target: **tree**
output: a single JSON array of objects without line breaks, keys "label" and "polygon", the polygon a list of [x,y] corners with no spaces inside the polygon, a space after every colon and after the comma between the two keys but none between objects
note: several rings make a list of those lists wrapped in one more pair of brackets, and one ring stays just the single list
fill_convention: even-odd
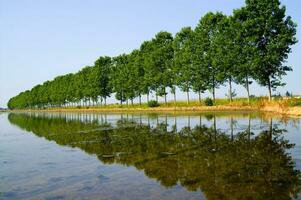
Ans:
[{"label": "tree", "polygon": [[128,63],[128,55],[124,54],[121,55],[113,58],[112,73],[112,77],[111,82],[113,89],[113,91],[116,93],[115,96],[118,101],[119,99],[121,106],[123,102],[127,100],[127,98],[126,93],[127,93],[126,89],[125,84],[127,80],[126,67]]},{"label": "tree", "polygon": [[245,7],[247,18],[244,23],[252,25],[252,27],[248,30],[251,35],[249,43],[255,46],[257,50],[253,55],[253,61],[256,67],[255,68],[254,77],[260,85],[268,87],[269,95],[269,100],[271,100],[272,93],[272,89],[275,89],[279,86],[283,86],[284,84],[281,80],[282,76],[286,75],[287,72],[292,70],[292,68],[285,65],[285,62],[288,57],[288,55],[291,51],[291,46],[297,42],[296,36],[296,25],[292,20],[290,16],[286,17],[286,9],[284,6],[280,6],[279,0],[263,0],[259,1],[255,0],[246,0],[246,7]]},{"label": "tree", "polygon": [[85,66],[79,73],[79,81],[81,85],[82,95],[84,103],[87,105],[87,102],[91,103],[90,102],[91,98],[93,98],[95,99],[97,95],[94,91],[95,91],[95,87],[99,89],[97,82],[93,76],[93,68],[90,66]]},{"label": "tree", "polygon": [[173,42],[174,54],[174,67],[173,69],[176,80],[177,85],[181,88],[181,90],[187,93],[187,104],[189,104],[189,92],[192,86],[193,80],[193,75],[192,77],[194,65],[193,55],[195,54],[193,43],[194,41],[194,34],[193,30],[189,27],[185,27],[179,32],[176,35]]},{"label": "tree", "polygon": [[257,50],[255,46],[251,42],[253,36],[251,35],[249,30],[252,29],[252,24],[245,23],[247,19],[247,13],[245,8],[240,9],[234,10],[234,15],[230,18],[231,22],[231,30],[233,34],[234,54],[236,58],[234,64],[235,65],[234,76],[237,83],[242,85],[246,88],[247,94],[248,102],[250,102],[250,84],[252,84],[251,78],[254,77],[254,68],[255,66],[253,61],[254,54]]},{"label": "tree", "polygon": [[231,103],[233,99],[233,93],[232,86],[233,82],[236,82],[235,77],[235,73],[237,70],[237,56],[241,53],[237,51],[237,47],[235,41],[236,33],[232,26],[230,18],[226,16],[220,16],[219,23],[216,24],[216,28],[217,30],[215,35],[212,40],[212,49],[214,52],[212,59],[216,66],[218,70],[217,75],[219,78],[220,83],[224,83],[224,82],[228,81],[229,85],[229,89],[228,96]]},{"label": "tree", "polygon": [[218,62],[216,62],[217,50],[214,46],[213,43],[218,33],[218,26],[225,17],[223,14],[219,13],[214,14],[210,12],[203,17],[201,19],[195,30],[196,36],[196,54],[197,54],[196,58],[200,68],[203,68],[203,70],[207,75],[208,77],[206,81],[207,86],[211,89],[214,102],[215,100],[215,90],[222,82],[223,84],[224,77],[219,77],[224,74],[220,74],[220,66]]},{"label": "tree", "polygon": [[106,56],[104,57],[100,57],[96,60],[94,66],[95,70],[94,74],[95,73],[98,78],[97,77],[96,87],[99,88],[99,92],[98,95],[104,100],[106,106],[106,98],[111,96],[112,91],[112,86],[110,83],[111,79],[110,74],[111,76],[111,69],[112,61],[110,57]]},{"label": "tree", "polygon": [[152,88],[155,90],[157,98],[159,96],[163,96],[164,94],[165,103],[167,102],[166,95],[167,95],[166,90],[166,88],[171,86],[172,84],[170,80],[173,61],[173,50],[172,46],[173,38],[171,34],[167,32],[159,32],[152,40],[151,45],[152,43],[152,51],[150,55],[149,64],[149,68],[147,69],[151,70],[152,78]]},{"label": "tree", "polygon": [[[133,97],[139,96],[139,103],[141,106],[141,95],[147,93],[147,89],[145,83],[145,70],[143,66],[143,55],[139,50],[135,50],[130,54],[128,66],[129,70],[129,79],[128,77],[129,86],[133,92]],[[131,101],[133,99],[132,97]]]},{"label": "tree", "polygon": [[126,78],[124,84],[125,91],[125,95],[127,100],[131,100],[131,104],[133,105],[133,99],[139,95],[138,92],[139,94],[139,69],[138,69],[136,64],[136,60],[139,54],[140,53],[136,50],[135,50],[129,54],[128,57],[128,61],[126,65],[124,67],[124,71]]},{"label": "tree", "polygon": [[153,78],[156,74],[155,70],[152,68],[153,64],[152,63],[151,54],[153,50],[153,46],[151,41],[144,41],[140,47],[139,56],[139,61],[138,60],[136,64],[138,64],[138,61],[140,66],[141,65],[143,68],[144,73],[143,74],[143,80],[140,84],[142,92],[147,95],[147,103],[149,100],[149,95],[152,89],[153,91],[154,89]]}]

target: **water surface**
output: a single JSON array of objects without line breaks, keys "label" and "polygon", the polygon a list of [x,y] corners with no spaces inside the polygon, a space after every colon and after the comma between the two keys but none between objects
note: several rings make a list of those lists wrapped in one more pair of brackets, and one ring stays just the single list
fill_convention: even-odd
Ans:
[{"label": "water surface", "polygon": [[300,119],[282,118],[256,113],[234,113],[230,114],[218,113],[174,115],[170,114],[117,114],[43,113],[1,113],[0,121],[0,199],[210,199],[298,199],[301,188],[301,135]]}]

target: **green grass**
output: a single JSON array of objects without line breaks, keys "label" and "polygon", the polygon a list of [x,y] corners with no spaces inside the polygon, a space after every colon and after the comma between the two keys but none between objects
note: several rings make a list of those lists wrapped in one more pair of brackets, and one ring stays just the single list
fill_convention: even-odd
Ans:
[{"label": "green grass", "polygon": [[297,107],[301,106],[301,99],[293,99],[295,100],[291,100],[289,103],[290,106],[296,107],[299,106]]},{"label": "green grass", "polygon": [[[243,107],[247,106],[256,107],[260,107],[264,105],[275,105],[280,104],[283,106],[293,107],[294,106],[301,106],[301,99],[287,99],[289,100],[276,99],[270,102],[268,101],[267,97],[258,97],[254,98],[251,98],[249,104],[247,98],[236,98],[231,102],[227,99],[221,99],[223,98],[216,99],[215,103],[214,101],[214,106],[230,106]],[[101,105],[93,106],[83,106],[69,107],[65,109],[101,109],[99,108],[108,109],[121,109],[119,108],[128,109],[144,109],[149,108],[151,107],[147,104],[149,103],[143,102],[140,106],[139,102],[132,105],[129,101],[129,104],[124,103],[123,105],[117,104],[119,103],[113,104],[109,104],[105,106],[104,105],[100,106]],[[187,101],[176,101],[178,102],[169,101],[165,104],[164,102],[159,102],[159,108],[174,107],[190,107],[205,106],[204,99],[200,102],[197,100],[191,100],[188,105]]]},{"label": "green grass", "polygon": [[[236,98],[232,100],[234,101],[232,102],[231,102],[227,99],[218,99],[214,102],[214,106],[258,106],[267,98],[254,98],[250,99],[250,103],[249,104],[247,98]],[[107,109],[124,108],[129,108],[133,109],[138,108],[149,108],[149,107],[148,103],[143,102],[140,106],[139,102],[132,105],[131,103],[128,104],[124,103],[123,105],[117,104],[109,104],[105,106],[104,105],[100,106],[101,105],[93,106],[85,106],[69,107],[66,109],[92,109],[103,108]],[[188,105],[187,101],[176,101],[178,102],[169,101],[165,104],[164,102],[159,102],[159,106],[157,106],[162,108],[171,107],[188,107],[201,106],[205,106],[204,99],[200,102],[197,100],[191,100]]]}]

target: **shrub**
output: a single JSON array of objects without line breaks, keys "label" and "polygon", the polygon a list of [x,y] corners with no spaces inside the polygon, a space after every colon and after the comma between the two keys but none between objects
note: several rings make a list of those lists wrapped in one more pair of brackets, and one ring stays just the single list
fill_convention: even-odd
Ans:
[{"label": "shrub", "polygon": [[157,107],[161,105],[157,102],[158,101],[153,100],[152,100],[148,102],[148,107]]},{"label": "shrub", "polygon": [[301,99],[296,99],[298,100],[291,101],[290,104],[292,106],[301,106]]},{"label": "shrub", "polygon": [[206,106],[213,106],[213,100],[210,98],[206,98],[204,102]]}]

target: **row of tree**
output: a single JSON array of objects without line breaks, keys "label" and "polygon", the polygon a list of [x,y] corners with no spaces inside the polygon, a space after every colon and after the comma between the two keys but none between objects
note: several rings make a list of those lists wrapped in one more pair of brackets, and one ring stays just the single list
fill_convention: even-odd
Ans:
[{"label": "row of tree", "polygon": [[232,101],[232,83],[243,85],[246,89],[249,100],[250,96],[249,86],[254,80],[260,85],[268,88],[270,100],[272,95],[272,90],[283,85],[281,78],[293,69],[284,64],[291,50],[291,46],[296,43],[296,24],[285,14],[286,8],[280,4],[279,0],[246,0],[246,6],[233,11],[233,15],[227,16],[219,12],[215,13],[208,13],[202,17],[195,29],[188,27],[183,28],[174,36],[170,33],[163,31],[158,33],[153,39],[143,42],[139,49],[135,50],[128,54],[124,54],[114,57],[99,57],[93,66],[87,66],[77,73],[60,76],[51,81],[47,81],[10,99],[7,106],[11,109],[22,108],[63,106],[83,104],[92,102],[101,104],[114,93],[116,98],[121,103],[131,101],[138,97],[141,104],[141,96],[146,95],[149,102],[149,93],[155,93],[157,101],[159,96],[164,96],[166,101],[168,91],[174,95],[174,101],[176,101],[176,89],[178,88],[187,93],[187,100],[189,104],[189,91],[197,92],[201,101],[201,94],[208,90],[212,93],[213,100],[215,100],[215,91],[220,85],[229,84],[229,100]]}]

